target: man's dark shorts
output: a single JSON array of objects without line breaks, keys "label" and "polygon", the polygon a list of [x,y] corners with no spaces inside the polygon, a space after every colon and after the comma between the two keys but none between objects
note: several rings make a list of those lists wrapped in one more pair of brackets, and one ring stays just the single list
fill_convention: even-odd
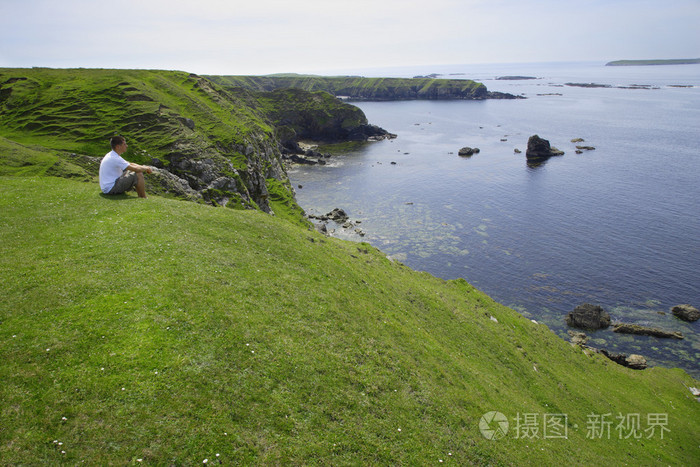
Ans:
[{"label": "man's dark shorts", "polygon": [[121,194],[133,188],[137,183],[137,176],[135,172],[125,170],[123,174],[116,181],[113,187],[107,194],[114,195]]}]

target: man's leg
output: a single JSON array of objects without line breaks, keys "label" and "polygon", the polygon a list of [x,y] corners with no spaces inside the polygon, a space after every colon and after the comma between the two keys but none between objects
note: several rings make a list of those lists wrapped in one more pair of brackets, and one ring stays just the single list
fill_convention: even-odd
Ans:
[{"label": "man's leg", "polygon": [[115,182],[114,186],[108,194],[112,195],[116,195],[124,193],[129,190],[135,187],[137,183],[138,179],[136,173],[128,171],[124,171],[123,175],[118,178]]},{"label": "man's leg", "polygon": [[137,181],[135,186],[136,190],[137,193],[140,198],[145,198],[147,197],[145,189],[145,180],[143,174],[143,173],[138,172],[140,173],[136,173]]}]

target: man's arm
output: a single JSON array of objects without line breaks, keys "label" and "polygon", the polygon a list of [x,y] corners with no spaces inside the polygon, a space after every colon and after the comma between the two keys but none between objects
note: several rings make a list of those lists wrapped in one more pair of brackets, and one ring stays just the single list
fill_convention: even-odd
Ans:
[{"label": "man's arm", "polygon": [[146,166],[133,163],[129,163],[128,167],[125,169],[131,171],[138,173],[145,173],[143,172],[150,174],[152,173],[152,169],[150,166]]}]

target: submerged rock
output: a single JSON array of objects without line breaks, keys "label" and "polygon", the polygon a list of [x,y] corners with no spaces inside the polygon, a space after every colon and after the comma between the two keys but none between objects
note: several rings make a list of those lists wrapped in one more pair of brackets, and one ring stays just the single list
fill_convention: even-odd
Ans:
[{"label": "submerged rock", "polygon": [[682,333],[677,331],[667,331],[657,328],[649,327],[633,324],[628,324],[620,323],[615,325],[613,331],[619,333],[651,336],[661,338],[668,338],[683,339],[684,337]]},{"label": "submerged rock", "polygon": [[602,329],[609,327],[611,320],[609,315],[601,306],[586,303],[576,307],[573,311],[568,314],[566,318],[567,325],[578,328],[591,330]]},{"label": "submerged rock", "polygon": [[681,305],[677,305],[670,309],[673,315],[685,321],[692,322],[697,321],[700,317],[700,310],[699,310],[688,304],[683,304]]}]

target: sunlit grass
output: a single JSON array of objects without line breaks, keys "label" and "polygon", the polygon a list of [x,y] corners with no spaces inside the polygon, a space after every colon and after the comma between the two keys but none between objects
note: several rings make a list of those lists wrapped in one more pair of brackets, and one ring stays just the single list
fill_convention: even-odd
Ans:
[{"label": "sunlit grass", "polygon": [[[71,463],[106,464],[116,463],[201,464],[204,459],[231,464],[424,464],[444,462],[524,465],[628,463],[691,465],[700,455],[696,440],[700,407],[686,387],[699,384],[681,371],[656,368],[639,373],[597,356],[588,357],[541,326],[498,304],[463,281],[444,281],[391,261],[370,245],[338,241],[257,211],[235,211],[154,197],[141,201],[131,194],[117,199],[99,196],[97,185],[47,177],[13,178],[0,178],[0,280],[5,288],[0,309],[0,399],[1,405],[0,456],[5,464]],[[478,430],[480,416],[493,409],[502,412],[514,423],[518,413],[566,413],[569,421],[568,439],[517,439],[512,430],[503,440],[486,440]],[[648,439],[587,439],[586,423],[590,413],[668,413],[668,433]]]}]

